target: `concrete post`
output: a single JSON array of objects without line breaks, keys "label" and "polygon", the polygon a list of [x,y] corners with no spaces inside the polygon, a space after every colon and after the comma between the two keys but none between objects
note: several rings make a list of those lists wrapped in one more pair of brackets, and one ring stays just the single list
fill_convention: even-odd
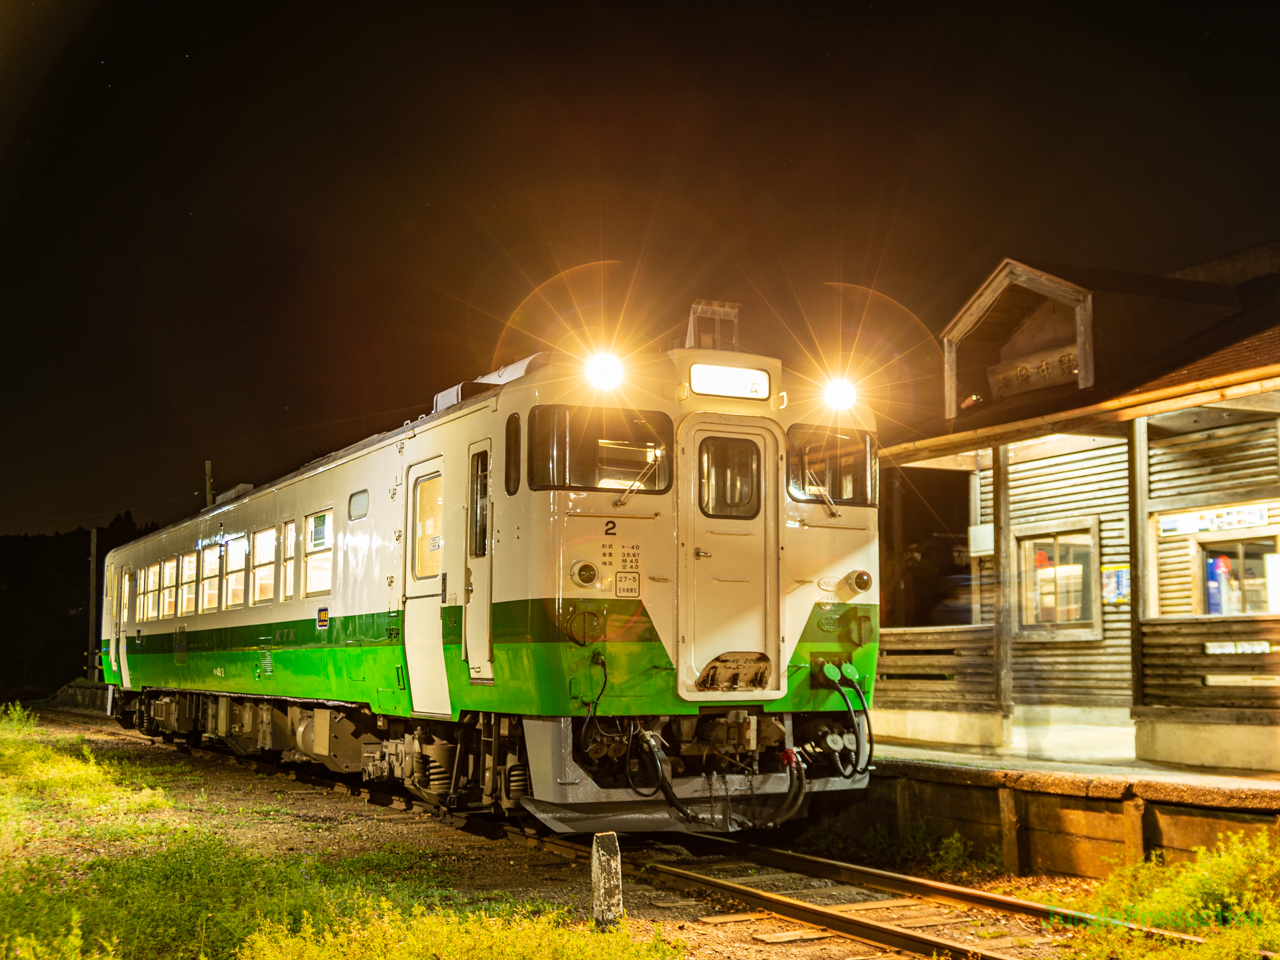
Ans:
[{"label": "concrete post", "polygon": [[592,914],[596,928],[607,929],[613,927],[619,920],[623,911],[620,848],[616,832],[595,833],[593,842],[591,863],[592,881]]}]

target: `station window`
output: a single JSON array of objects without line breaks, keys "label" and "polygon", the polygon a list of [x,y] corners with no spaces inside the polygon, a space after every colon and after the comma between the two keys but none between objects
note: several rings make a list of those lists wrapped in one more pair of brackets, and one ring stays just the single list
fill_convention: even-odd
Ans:
[{"label": "station window", "polygon": [[367,516],[369,508],[369,494],[367,490],[363,490],[351,495],[349,499],[349,520],[354,521],[362,519]]},{"label": "station window", "polygon": [[1015,527],[1014,535],[1018,543],[1018,568],[1021,599],[1019,617],[1021,628],[1033,635],[1038,627],[1086,629],[1097,624],[1098,547],[1096,531],[1065,528],[1059,530],[1029,529],[1020,530]]},{"label": "station window", "polygon": [[505,491],[508,496],[514,495],[519,491],[521,474],[521,435],[519,414],[513,413],[507,418],[505,433]]},{"label": "station window", "polygon": [[754,441],[743,438],[708,437],[699,444],[699,485],[701,510],[706,516],[716,518],[751,519],[760,513],[760,449]]},{"label": "station window", "polygon": [[162,567],[162,579],[160,595],[160,617],[164,620],[176,616],[176,602],[178,571],[178,558],[172,558],[163,562]]},{"label": "station window", "polygon": [[529,414],[529,487],[534,490],[563,489],[614,491],[631,490],[635,493],[664,493],[672,483],[671,456],[673,430],[670,418],[662,412],[550,405],[532,407]]},{"label": "station window", "polygon": [[332,586],[334,533],[333,528],[333,511],[329,510],[324,512],[307,517],[304,565],[305,592],[308,597],[330,592]]},{"label": "station window", "polygon": [[252,576],[251,603],[256,604],[268,602],[274,599],[275,580],[275,552],[277,533],[275,526],[257,532],[253,535],[252,550]]},{"label": "station window", "polygon": [[1280,612],[1280,553],[1277,553],[1275,536],[1225,539],[1201,543],[1201,568],[1204,573],[1203,609],[1205,614],[1226,616]]},{"label": "station window", "polygon": [[789,494],[794,501],[820,503],[830,500],[833,504],[875,506],[878,499],[878,461],[875,439],[872,434],[847,428],[795,424],[788,430],[789,446]]},{"label": "station window", "polygon": [[414,560],[413,569],[415,579],[420,580],[438,576],[441,570],[442,546],[442,501],[443,479],[439,474],[416,481],[414,496],[415,525],[414,530]]},{"label": "station window", "polygon": [[178,616],[188,616],[194,614],[197,608],[197,552],[194,551],[180,556],[179,566]]},{"label": "station window", "polygon": [[223,608],[230,609],[243,606],[245,602],[246,563],[248,550],[248,539],[244,534],[227,540],[225,544],[225,562]]},{"label": "station window", "polygon": [[142,598],[145,604],[145,610],[144,617],[147,622],[159,619],[159,594],[161,574],[161,566],[158,562],[147,566],[145,573],[145,593]]},{"label": "station window", "polygon": [[294,595],[296,544],[296,521],[290,521],[284,523],[283,564],[282,591],[284,600],[292,600]]},{"label": "station window", "polygon": [[479,558],[487,555],[487,539],[489,515],[489,463],[490,457],[488,451],[482,451],[473,455],[471,461],[471,484],[472,490],[470,536],[470,556]]},{"label": "station window", "polygon": [[219,590],[221,573],[221,549],[218,545],[205,546],[201,552],[201,584],[200,613],[214,612],[218,609],[220,596]]}]

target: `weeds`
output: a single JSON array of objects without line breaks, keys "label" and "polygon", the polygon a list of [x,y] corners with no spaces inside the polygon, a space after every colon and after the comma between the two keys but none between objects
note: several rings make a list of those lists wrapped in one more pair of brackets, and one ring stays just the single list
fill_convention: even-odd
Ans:
[{"label": "weeds", "polygon": [[1088,960],[1111,957],[1123,960],[1133,957],[1150,957],[1171,960],[1194,957],[1198,960],[1223,960],[1256,956],[1259,950],[1280,950],[1280,851],[1271,835],[1262,831],[1247,840],[1242,832],[1221,837],[1212,849],[1196,848],[1194,861],[1168,864],[1159,859],[1118,868],[1080,908],[1099,915],[1206,937],[1203,948],[1154,947],[1150,941],[1116,928],[1090,928],[1082,938],[1080,955]]},{"label": "weeds", "polygon": [[496,958],[519,958],[523,960],[596,960],[599,956],[624,960],[675,960],[685,955],[683,945],[663,942],[656,928],[649,940],[633,941],[624,923],[605,933],[567,923],[563,915],[531,915],[522,911],[502,916],[429,912],[418,906],[407,914],[391,910],[385,905],[369,907],[331,927],[319,929],[310,920],[297,932],[269,923],[250,936],[240,954],[241,960],[380,960],[391,955],[408,960],[492,960]]}]

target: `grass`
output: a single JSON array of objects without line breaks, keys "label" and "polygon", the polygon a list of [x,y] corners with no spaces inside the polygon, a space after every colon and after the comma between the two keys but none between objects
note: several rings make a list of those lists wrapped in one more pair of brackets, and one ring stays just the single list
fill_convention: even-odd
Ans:
[{"label": "grass", "polygon": [[1158,860],[1118,868],[1091,896],[1070,906],[1107,917],[1204,937],[1205,946],[1185,946],[1154,940],[1114,927],[1086,928],[1072,953],[1086,960],[1128,960],[1135,957],[1157,960],[1254,960],[1259,950],[1280,951],[1280,845],[1270,833],[1260,831],[1248,839],[1240,832],[1220,838],[1213,848],[1198,848],[1191,862],[1165,863]]},{"label": "grass", "polygon": [[[385,957],[455,960],[484,956],[486,960],[617,957],[621,960],[674,960],[685,952],[657,938],[634,941],[625,930],[599,934],[540,904],[519,904],[507,893],[466,896],[453,889],[447,859],[407,846],[390,846],[357,855],[257,853],[228,839],[209,815],[228,808],[212,803],[203,787],[189,807],[202,817],[197,826],[184,825],[164,788],[182,774],[94,755],[80,737],[51,735],[21,706],[0,707],[0,839],[9,838],[0,851],[0,958],[38,960],[175,958],[181,960],[270,960],[274,958]],[[111,854],[83,860],[61,853],[68,838],[88,838],[106,844]],[[231,819],[288,813],[284,806],[251,807]]]},{"label": "grass", "polygon": [[381,907],[369,908],[322,931],[309,924],[297,933],[269,923],[248,938],[239,956],[243,960],[382,960],[393,955],[398,960],[597,960],[602,957],[636,960],[675,960],[684,956],[683,945],[666,943],[655,930],[651,938],[635,942],[622,924],[604,933],[569,925],[561,914],[533,915],[518,911],[504,916],[432,912],[417,907],[406,914]]}]

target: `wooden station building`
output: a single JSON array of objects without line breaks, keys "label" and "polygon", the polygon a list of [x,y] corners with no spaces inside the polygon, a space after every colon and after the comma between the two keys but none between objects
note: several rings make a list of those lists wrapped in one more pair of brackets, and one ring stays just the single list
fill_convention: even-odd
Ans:
[{"label": "wooden station building", "polygon": [[1280,770],[1280,241],[1164,277],[1006,260],[983,283],[943,332],[944,409],[920,437],[883,448],[882,467],[962,471],[970,478],[968,622],[944,626],[884,628],[876,696],[877,733],[912,740],[991,746],[1009,742],[1014,705],[1043,717],[1133,718],[1138,759],[1248,769]]}]

